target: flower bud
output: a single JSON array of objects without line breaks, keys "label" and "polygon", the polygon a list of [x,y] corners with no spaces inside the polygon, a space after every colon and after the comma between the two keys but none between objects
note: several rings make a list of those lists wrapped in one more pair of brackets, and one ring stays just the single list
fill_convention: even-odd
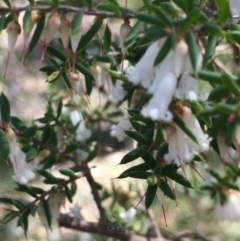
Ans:
[{"label": "flower bud", "polygon": [[90,68],[90,70],[96,82],[96,84],[99,88],[102,84],[102,80],[101,82],[102,74],[102,70],[100,66],[95,63],[93,63],[93,64]]},{"label": "flower bud", "polygon": [[120,41],[120,46],[122,51],[123,57],[126,53],[127,48],[125,47],[124,46],[125,41],[128,35],[131,30],[131,26],[130,25],[129,20],[125,20],[124,23],[123,22],[120,28],[120,35],[119,33]]},{"label": "flower bud", "polygon": [[147,183],[150,185],[157,185],[158,183],[158,179],[156,175],[152,175],[147,178]]}]

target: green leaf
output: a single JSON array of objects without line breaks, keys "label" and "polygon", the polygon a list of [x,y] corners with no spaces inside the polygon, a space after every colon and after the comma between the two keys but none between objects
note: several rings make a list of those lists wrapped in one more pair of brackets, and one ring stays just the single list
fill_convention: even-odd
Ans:
[{"label": "green leaf", "polygon": [[65,154],[70,154],[76,152],[77,148],[78,150],[79,144],[77,143],[73,143],[75,142],[71,143],[68,145],[66,147],[64,151]]},{"label": "green leaf", "polygon": [[203,57],[203,66],[205,66],[210,62],[212,61],[215,51],[218,40],[218,37],[214,36],[210,36],[209,35],[208,40],[205,53]]},{"label": "green leaf", "polygon": [[17,117],[13,116],[10,117],[11,123],[11,125],[16,129],[20,131],[24,131],[26,128],[27,130],[27,128],[23,122]]},{"label": "green leaf", "polygon": [[32,126],[24,130],[23,133],[24,137],[30,138],[31,137],[35,136],[38,129],[39,128],[35,125]]},{"label": "green leaf", "polygon": [[50,83],[50,84],[55,82],[60,76],[60,72],[58,71],[53,72],[49,77],[48,75],[48,77],[46,81],[46,82]]},{"label": "green leaf", "polygon": [[191,32],[190,31],[187,35],[187,41],[189,49],[189,53],[192,67],[195,75],[197,72],[201,63],[201,56],[199,48],[196,42],[196,40],[194,34]]},{"label": "green leaf", "polygon": [[122,174],[117,178],[119,179],[129,177],[140,179],[148,179],[148,177],[152,175],[152,173],[143,171],[132,171],[134,172],[129,172],[123,175]]},{"label": "green leaf", "polygon": [[215,23],[208,23],[210,24],[206,24],[204,27],[204,31],[207,35],[212,36],[219,37],[223,37],[223,31],[221,27]]},{"label": "green leaf", "polygon": [[62,75],[66,85],[70,90],[72,90],[72,86],[71,81],[67,73],[63,73]]},{"label": "green leaf", "polygon": [[17,183],[18,186],[16,186],[18,187],[14,189],[21,192],[29,193],[28,194],[36,198],[38,197],[36,192],[30,187],[29,187],[26,185],[21,184]]},{"label": "green leaf", "polygon": [[57,9],[59,6],[59,0],[52,0],[52,5]]},{"label": "green leaf", "polygon": [[218,6],[219,10],[218,8],[218,21],[222,24],[223,24],[227,21],[228,17],[231,17],[230,11],[229,2],[228,0],[216,0],[216,2]]},{"label": "green leaf", "polygon": [[232,31],[230,32],[225,32],[224,35],[227,40],[234,43],[240,44],[240,31]]},{"label": "green leaf", "polygon": [[4,160],[5,161],[7,160],[9,156],[10,150],[9,144],[6,136],[3,130],[1,128],[0,130],[0,148],[1,146],[0,151],[0,160]]},{"label": "green leaf", "polygon": [[2,123],[9,123],[10,121],[10,104],[7,98],[4,94],[3,91],[0,97],[0,101],[1,113],[1,119]]},{"label": "green leaf", "polygon": [[108,2],[107,5],[112,11],[113,12],[117,15],[116,16],[120,18],[121,16],[121,12],[119,8],[119,6],[117,6],[117,5],[110,2]]},{"label": "green leaf", "polygon": [[179,116],[175,115],[174,118],[174,122],[181,128],[184,133],[188,136],[197,144],[199,144],[197,139],[190,129],[188,127],[184,122]]},{"label": "green leaf", "polygon": [[82,63],[76,63],[76,68],[84,75],[86,79],[90,79],[92,82],[94,79],[94,78],[89,68],[87,67]]},{"label": "green leaf", "polygon": [[57,58],[63,62],[66,62],[67,58],[66,57],[63,53],[56,49],[51,46],[48,46],[47,49],[47,53],[51,55],[52,56],[56,57]]},{"label": "green leaf", "polygon": [[154,62],[154,66],[155,66],[161,63],[169,53],[172,48],[173,48],[173,43],[172,45],[173,38],[175,34],[175,32],[172,33],[172,34],[168,36],[163,45],[160,49],[160,50]]},{"label": "green leaf", "polygon": [[236,134],[236,131],[239,124],[238,121],[233,121],[235,122],[227,123],[226,127],[225,136],[225,140],[227,145],[230,146],[235,138]]},{"label": "green leaf", "polygon": [[2,15],[0,18],[0,34],[1,32],[5,27],[6,15]]},{"label": "green leaf", "polygon": [[32,160],[36,157],[37,157],[38,153],[38,147],[34,146],[31,146],[26,156],[26,161],[28,162]]},{"label": "green leaf", "polygon": [[221,79],[223,84],[227,87],[230,92],[234,94],[237,98],[240,98],[240,90],[238,85],[236,81],[235,80],[234,76],[230,76],[226,74],[222,74],[222,78]]},{"label": "green leaf", "polygon": [[47,201],[44,199],[42,199],[43,208],[44,210],[48,225],[50,228],[51,230],[51,219],[52,217],[50,208]]},{"label": "green leaf", "polygon": [[50,168],[56,163],[57,157],[55,152],[51,152],[50,154],[41,161],[41,164],[43,164],[43,169],[47,169]]},{"label": "green leaf", "polygon": [[28,56],[31,53],[37,44],[37,43],[39,40],[41,35],[44,28],[45,22],[45,15],[43,12],[42,14],[36,28],[32,38],[29,45],[28,52]]},{"label": "green leaf", "polygon": [[72,197],[76,194],[77,190],[77,184],[74,182],[72,182],[71,185],[71,191]]},{"label": "green leaf", "polygon": [[173,200],[175,200],[175,196],[172,189],[171,188],[167,182],[162,179],[161,180],[160,184],[159,186],[162,191],[164,194],[166,196]]},{"label": "green leaf", "polygon": [[52,130],[51,126],[48,124],[47,124],[44,129],[43,131],[42,138],[42,142],[45,143],[49,142],[50,138],[51,138]]},{"label": "green leaf", "polygon": [[153,170],[157,164],[157,162],[149,152],[143,149],[139,149],[139,154],[146,164],[150,166],[149,167]]},{"label": "green leaf", "polygon": [[176,172],[170,172],[172,173],[167,173],[166,176],[178,183],[186,187],[190,188],[194,188],[190,182],[181,175]]},{"label": "green leaf", "polygon": [[31,17],[31,11],[30,7],[27,7],[23,18],[23,29],[24,33],[29,34],[30,34],[33,25]]},{"label": "green leaf", "polygon": [[133,161],[138,158],[140,157],[138,149],[135,149],[131,151],[124,156],[119,164],[126,164]]},{"label": "green leaf", "polygon": [[87,163],[91,161],[95,158],[97,157],[99,150],[99,146],[97,142],[92,142],[90,146],[89,144],[88,152],[89,154],[86,160]]},{"label": "green leaf", "polygon": [[12,5],[11,0],[3,0],[4,3],[10,8],[12,8]]},{"label": "green leaf", "polygon": [[73,25],[71,29],[71,36],[73,36],[78,35],[80,30],[80,26],[82,25],[82,19],[84,14],[83,11],[79,11],[74,20]]},{"label": "green leaf", "polygon": [[70,203],[74,202],[73,201],[72,197],[72,193],[68,186],[66,184],[62,185],[64,186],[65,192],[66,195]]},{"label": "green leaf", "polygon": [[83,36],[82,37],[79,44],[78,51],[79,51],[83,50],[92,39],[97,33],[100,28],[101,28],[103,21],[103,19],[98,19],[90,28],[87,33]]},{"label": "green leaf", "polygon": [[217,135],[220,131],[224,129],[224,125],[225,126],[227,122],[228,116],[224,115],[220,115],[217,119],[213,124],[211,129],[209,130],[208,134],[213,137],[213,136],[217,136]]},{"label": "green leaf", "polygon": [[70,169],[62,169],[58,171],[60,172],[60,173],[64,175],[69,177],[71,179],[76,179],[75,173]]},{"label": "green leaf", "polygon": [[219,83],[217,84],[221,83],[221,74],[220,74],[216,72],[204,70],[205,71],[201,71],[198,73],[198,77],[202,80],[207,81],[210,83]]},{"label": "green leaf", "polygon": [[176,5],[184,11],[186,12],[187,10],[186,0],[172,0]]},{"label": "green leaf", "polygon": [[106,26],[103,39],[103,51],[104,53],[108,53],[110,49],[111,45],[111,32],[108,25],[106,25]]},{"label": "green leaf", "polygon": [[139,164],[130,168],[129,168],[122,173],[121,176],[123,176],[127,174],[128,173],[138,171],[148,171],[150,169],[149,165],[145,163],[140,163],[142,164]]},{"label": "green leaf", "polygon": [[129,131],[125,131],[125,134],[135,140],[139,142],[140,143],[147,145],[150,145],[151,141],[151,139],[150,141],[147,137],[140,133],[136,131],[131,131],[131,130]]},{"label": "green leaf", "polygon": [[145,206],[147,210],[152,204],[154,200],[157,190],[158,186],[156,185],[148,185],[146,194],[145,199]]},{"label": "green leaf", "polygon": [[46,182],[44,181],[45,183],[50,184],[61,184],[66,180],[59,178],[57,178],[50,173],[44,170],[37,170],[38,173],[46,178]]},{"label": "green leaf", "polygon": [[[185,30],[192,26],[199,18],[201,14],[201,10],[199,9],[192,9],[191,11],[184,20],[180,23],[180,27],[184,30]],[[188,2],[192,2],[190,1],[185,1]]]},{"label": "green leaf", "polygon": [[0,203],[3,203],[12,205],[16,207],[17,209],[22,210],[23,210],[24,206],[25,206],[24,203],[21,202],[21,201],[13,199],[14,198],[9,198],[1,197],[0,199]]},{"label": "green leaf", "polygon": [[162,24],[156,16],[151,15],[143,13],[137,13],[136,16],[137,19],[145,23],[147,23],[152,24],[158,26],[162,26]]},{"label": "green leaf", "polygon": [[92,0],[84,0],[84,2],[87,7],[87,8],[92,9],[93,7],[93,5]]},{"label": "green leaf", "polygon": [[214,104],[214,109],[215,109],[220,112],[224,114],[230,115],[231,114],[235,112],[236,111],[236,107],[229,104],[224,103],[220,103],[218,104]]},{"label": "green leaf", "polygon": [[173,27],[173,23],[169,16],[167,15],[165,11],[160,8],[158,8],[152,5],[152,10],[155,14],[157,18],[158,18],[161,23],[163,27],[171,27],[169,28]]}]

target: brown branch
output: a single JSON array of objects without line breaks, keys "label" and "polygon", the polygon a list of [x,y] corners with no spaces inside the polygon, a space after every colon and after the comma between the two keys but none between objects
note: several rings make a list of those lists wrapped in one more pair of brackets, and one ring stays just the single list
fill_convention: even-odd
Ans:
[{"label": "brown branch", "polygon": [[102,221],[107,221],[107,219],[104,208],[103,208],[100,196],[99,195],[98,191],[95,186],[95,181],[91,173],[91,171],[87,163],[80,162],[82,163],[80,163],[75,160],[74,162],[84,174],[91,189],[92,194],[95,202],[99,211],[100,219]]},{"label": "brown branch", "polygon": [[134,235],[128,232],[120,233],[110,232],[112,231],[107,230],[106,226],[106,222],[102,222],[96,223],[88,222],[74,218],[66,214],[61,214],[59,218],[59,226],[89,233],[94,233],[102,235],[104,235],[118,239],[122,241],[168,241],[167,239],[163,238],[147,238],[143,236]]},{"label": "brown branch", "polygon": [[[121,16],[117,16],[114,12],[102,11],[101,11],[94,9],[81,8],[67,5],[59,5],[58,9],[59,11],[70,12],[77,12],[84,11],[82,12],[86,15],[97,16],[105,18],[133,18],[135,15],[136,14],[128,10],[124,11],[121,12]],[[19,7],[14,7],[13,9],[2,7],[0,9],[0,15],[4,15],[10,13],[19,13],[26,10],[28,8],[30,8],[32,10],[37,10],[45,12],[48,12],[52,10],[52,6],[46,5],[38,5],[32,6],[34,5],[27,5],[29,6]]]}]

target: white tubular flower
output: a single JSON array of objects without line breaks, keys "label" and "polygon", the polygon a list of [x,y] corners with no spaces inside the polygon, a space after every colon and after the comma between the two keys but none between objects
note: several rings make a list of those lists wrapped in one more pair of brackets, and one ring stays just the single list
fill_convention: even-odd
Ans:
[{"label": "white tubular flower", "polygon": [[26,156],[24,152],[22,151],[20,147],[16,146],[15,147],[15,148],[12,152],[11,150],[10,156],[9,156],[13,166],[15,174],[16,175],[12,176],[15,181],[21,184],[26,184],[31,180],[35,178],[35,174],[33,171],[34,166],[26,162]]},{"label": "white tubular flower", "polygon": [[229,163],[233,161],[233,160],[238,158],[237,152],[231,147],[227,146],[226,141],[225,143],[224,133],[222,132],[220,132],[216,138],[220,155],[221,158],[224,163]]},{"label": "white tubular flower", "polygon": [[126,113],[117,125],[112,125],[111,127],[111,131],[110,133],[112,137],[116,137],[117,138],[119,142],[123,141],[126,136],[124,131],[129,130],[132,128],[131,122],[129,120],[129,115],[127,114]]},{"label": "white tubular flower", "polygon": [[65,193],[62,191],[58,191],[55,193],[52,192],[49,196],[49,202],[48,200],[49,207],[51,211],[51,214],[54,219],[58,219],[60,212],[60,210],[61,206],[65,207],[65,203],[66,199]]},{"label": "white tubular flower", "polygon": [[164,157],[165,160],[170,163],[172,162],[179,166],[183,166],[183,163],[191,161],[193,157],[193,155],[190,151],[189,153],[189,149],[187,145],[185,134],[178,126],[174,124],[173,126],[168,126],[166,129],[167,133],[168,147],[168,152]]},{"label": "white tubular flower", "polygon": [[186,124],[195,136],[198,141],[199,145],[193,141],[193,140],[188,137],[187,138],[187,142],[190,152],[197,154],[200,152],[206,151],[209,149],[209,145],[210,139],[208,135],[203,132],[197,118],[192,114],[183,119]]},{"label": "white tubular flower", "polygon": [[181,77],[178,87],[175,93],[176,98],[182,99],[186,99],[192,101],[197,100],[198,98],[198,80],[195,78],[189,75],[183,74]]},{"label": "white tubular flower", "polygon": [[15,174],[16,175],[12,176],[15,181],[21,184],[26,184],[31,180],[35,178],[35,174],[33,170],[35,166],[26,162],[26,156],[24,152],[22,151],[17,142],[17,138],[13,130],[9,127],[8,126],[8,130],[6,132],[6,136],[8,140],[9,143],[10,151],[9,157],[13,166]]},{"label": "white tubular flower", "polygon": [[[148,104],[142,109],[142,113],[145,117],[149,117],[154,120],[162,120],[168,122],[172,121],[172,114],[168,109],[168,107],[172,99],[173,94],[175,91],[176,86],[177,82],[177,78],[174,74],[170,73],[166,75],[160,80],[155,92],[153,96],[150,100]],[[157,71],[154,81],[154,82],[158,80],[162,76],[159,76]]]},{"label": "white tubular flower", "polygon": [[123,221],[128,223],[132,222],[135,217],[137,213],[137,210],[133,207],[130,208],[126,211],[119,212],[121,213],[119,215],[120,217]]},{"label": "white tubular flower", "polygon": [[123,82],[119,80],[116,80],[115,85],[111,84],[110,93],[108,95],[108,99],[111,103],[115,105],[119,102],[125,97],[126,93],[126,92],[123,87],[122,84]]},{"label": "white tubular flower", "polygon": [[240,201],[239,197],[235,194],[233,193],[229,193],[231,194],[227,196],[227,201],[222,205],[218,204],[218,205],[215,211],[215,216],[220,219],[235,222],[239,222],[240,220]]},{"label": "white tubular flower", "polygon": [[81,211],[82,207],[77,203],[75,205],[69,208],[70,214],[75,218],[80,219],[78,220],[82,220],[84,219],[81,213]]},{"label": "white tubular flower", "polygon": [[119,39],[120,37],[120,46],[122,51],[123,57],[126,53],[127,49],[124,45],[126,39],[128,35],[131,30],[132,26],[131,28],[129,20],[126,20],[125,22],[124,20],[124,24],[123,22],[120,28]]},{"label": "white tubular flower", "polygon": [[140,84],[143,86],[145,86],[145,81],[150,82],[153,79],[155,71],[154,62],[160,49],[165,41],[165,38],[155,41],[155,42],[149,46],[147,50],[138,63],[137,63],[133,72],[129,77],[129,80],[133,83],[137,85]]},{"label": "white tubular flower", "polygon": [[[182,70],[182,74],[178,87],[176,91],[175,96],[180,99],[186,99],[192,101],[197,100],[198,98],[198,80],[190,75],[193,73],[194,73],[190,59],[189,55],[187,55],[184,60],[183,63]],[[199,72],[202,66],[202,54],[199,52],[197,63],[196,71]]]},{"label": "white tubular flower", "polygon": [[82,115],[76,110],[70,113],[70,118],[72,122],[72,123],[75,127],[78,123],[79,124],[78,128],[76,132],[76,140],[82,142],[80,141],[84,141],[90,138],[92,133],[89,129],[86,128]]},{"label": "white tubular flower", "polygon": [[240,0],[231,0],[229,1],[230,7],[230,9],[233,16],[238,15],[240,14]]}]

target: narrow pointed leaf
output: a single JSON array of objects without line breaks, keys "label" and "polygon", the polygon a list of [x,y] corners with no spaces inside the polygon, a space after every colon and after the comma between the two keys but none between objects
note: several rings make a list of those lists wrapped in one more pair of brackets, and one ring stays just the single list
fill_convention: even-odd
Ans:
[{"label": "narrow pointed leaf", "polygon": [[145,206],[147,210],[152,204],[154,200],[157,190],[158,186],[156,185],[148,185],[145,199]]}]

